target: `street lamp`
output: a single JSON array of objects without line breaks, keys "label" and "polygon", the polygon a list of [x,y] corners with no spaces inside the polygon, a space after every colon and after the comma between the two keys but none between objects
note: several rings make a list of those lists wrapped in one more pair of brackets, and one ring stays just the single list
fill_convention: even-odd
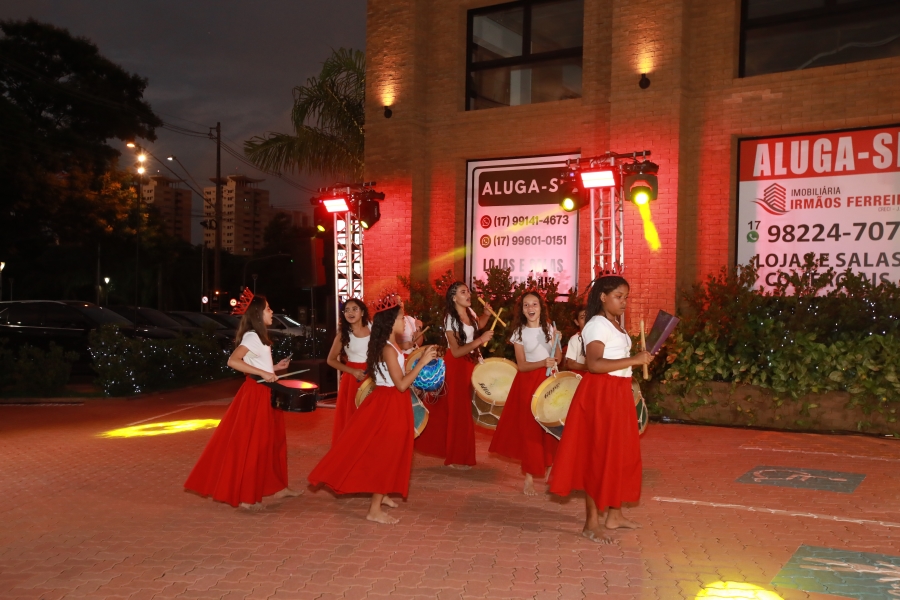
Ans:
[{"label": "street lamp", "polygon": [[108,305],[108,293],[109,289],[110,277],[104,277],[105,289],[105,297],[106,305]]},{"label": "street lamp", "polygon": [[142,214],[142,182],[145,171],[144,163],[146,160],[146,155],[141,147],[133,141],[128,141],[125,146],[134,149],[137,153],[137,157],[138,163],[135,164],[138,176],[137,191],[137,213],[136,236],[135,261],[135,276],[134,304],[135,308],[134,323],[136,328],[138,323],[138,312],[140,288],[140,254]]},{"label": "street lamp", "polygon": [[5,267],[6,262],[0,262],[0,301],[2,301],[2,293],[3,289],[2,280],[2,272]]}]

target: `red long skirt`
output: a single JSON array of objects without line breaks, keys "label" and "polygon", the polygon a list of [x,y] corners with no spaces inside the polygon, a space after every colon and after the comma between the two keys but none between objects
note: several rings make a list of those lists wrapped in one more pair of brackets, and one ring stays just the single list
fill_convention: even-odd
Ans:
[{"label": "red long skirt", "polygon": [[215,500],[237,506],[241,503],[254,504],[288,486],[286,437],[283,413],[271,407],[271,390],[248,376],[233,400],[185,483],[184,487],[203,496],[212,496]]},{"label": "red long skirt", "polygon": [[523,473],[539,478],[544,477],[547,468],[553,464],[558,441],[541,427],[534,418],[531,408],[532,397],[537,388],[546,378],[544,367],[531,371],[518,373],[513,382],[490,446],[489,451],[496,453],[521,462]]},{"label": "red long skirt", "polygon": [[641,496],[642,466],[639,435],[630,378],[588,373],[583,376],[571,403],[550,480],[550,492],[565,496],[573,490],[584,490],[594,500],[601,511],[608,507],[619,508],[623,502],[637,502]]},{"label": "red long skirt", "polygon": [[414,435],[414,424],[410,391],[400,392],[394,387],[377,386],[348,421],[347,425],[332,447],[311,472],[308,477],[310,483],[315,486],[325,484],[339,494],[358,493],[400,494],[407,497],[411,470]]},{"label": "red long skirt", "polygon": [[[348,373],[343,373],[340,380],[338,393],[335,406],[335,415],[333,424],[332,441],[333,445],[345,427],[350,418],[357,410],[355,400],[357,392],[361,384],[354,376]],[[364,371],[367,367],[366,363],[347,362],[346,366]]]},{"label": "red long skirt", "polygon": [[476,364],[467,357],[456,358],[448,351],[444,356],[446,368],[445,391],[434,404],[426,404],[429,411],[429,421],[422,433],[416,440],[416,449],[424,453],[444,457],[446,465],[476,465],[474,421],[472,415],[472,398],[471,377]]}]

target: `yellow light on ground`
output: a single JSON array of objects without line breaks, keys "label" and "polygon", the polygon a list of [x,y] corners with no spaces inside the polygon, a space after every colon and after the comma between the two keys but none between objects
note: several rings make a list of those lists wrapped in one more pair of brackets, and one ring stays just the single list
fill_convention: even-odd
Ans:
[{"label": "yellow light on ground", "polygon": [[637,205],[643,222],[644,236],[648,246],[653,252],[658,251],[661,247],[661,242],[655,225],[653,222],[650,210],[650,206],[648,202],[642,203],[638,202]]},{"label": "yellow light on ground", "polygon": [[144,424],[112,430],[99,434],[99,437],[110,438],[120,438],[145,437],[163,435],[208,429],[217,427],[220,421],[219,419],[195,419],[193,420],[174,421],[166,422]]},{"label": "yellow light on ground", "polygon": [[718,581],[705,586],[696,597],[696,599],[739,599],[762,600],[783,600],[782,597],[774,592],[766,590],[762,587],[747,583],[727,581],[728,582]]}]

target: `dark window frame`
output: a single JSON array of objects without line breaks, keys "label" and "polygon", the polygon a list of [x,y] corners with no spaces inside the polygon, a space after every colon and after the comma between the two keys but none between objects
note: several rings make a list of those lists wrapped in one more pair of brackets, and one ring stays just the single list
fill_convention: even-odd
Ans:
[{"label": "dark window frame", "polygon": [[[749,19],[749,7],[752,0],[742,0],[740,14],[739,61],[738,78],[748,77],[745,73],[746,55],[746,34],[748,30],[803,24],[829,25],[842,23],[845,18],[862,14],[896,7],[896,0],[861,0],[848,4],[839,4],[837,0],[824,0],[825,7]],[[787,71],[777,71],[750,76],[761,76]]]},{"label": "dark window frame", "polygon": [[[470,101],[473,96],[473,72],[497,68],[539,64],[555,60],[567,58],[583,58],[583,52],[584,46],[531,54],[530,50],[531,42],[532,9],[536,5],[556,3],[560,0],[518,0],[511,2],[496,4],[467,11],[467,22],[465,88],[465,108],[466,112],[474,110],[470,106]],[[476,47],[473,38],[474,30],[474,17],[510,9],[523,7],[523,15],[522,54],[518,56],[487,61],[471,62]],[[582,27],[584,27],[583,14],[582,16]]]}]

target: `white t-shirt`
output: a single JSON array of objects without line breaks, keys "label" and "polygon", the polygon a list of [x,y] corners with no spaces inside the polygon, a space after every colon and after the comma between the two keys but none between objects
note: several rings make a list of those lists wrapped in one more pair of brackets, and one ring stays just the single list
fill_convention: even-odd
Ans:
[{"label": "white t-shirt", "polygon": [[367,362],[367,352],[370,336],[360,337],[356,337],[351,330],[349,337],[349,342],[345,349],[348,362],[363,363]]},{"label": "white t-shirt", "polygon": [[[381,361],[375,371],[375,381],[377,386],[388,387],[393,387],[394,383],[390,376],[387,364]],[[405,355],[399,349],[389,342],[388,345],[392,348],[397,351],[397,355],[396,359],[401,369],[401,373],[405,374]]]},{"label": "white t-shirt", "polygon": [[249,351],[243,357],[244,362],[254,367],[270,373],[274,373],[274,366],[270,346],[264,345],[255,331],[248,331],[243,336],[239,345],[248,348]]},{"label": "white t-shirt", "polygon": [[525,360],[528,362],[539,362],[552,357],[554,342],[555,331],[551,326],[550,331],[550,342],[547,343],[545,333],[541,327],[529,328],[531,327],[522,327],[521,330],[515,331],[509,341],[514,344],[518,344],[523,346],[525,354]]},{"label": "white t-shirt", "polygon": [[[467,325],[463,322],[463,329],[466,339],[464,340],[457,340],[458,345],[461,346],[465,345],[474,341],[475,337],[475,327],[471,325]],[[454,321],[451,316],[448,315],[445,319],[444,326],[445,334],[456,333],[456,330],[454,326]],[[469,318],[472,318],[471,314]]]},{"label": "white t-shirt", "polygon": [[586,354],[584,350],[584,341],[580,332],[570,337],[567,347],[566,358],[583,364],[586,363]]},{"label": "white t-shirt", "polygon": [[[603,359],[620,359],[629,357],[632,344],[631,339],[627,334],[621,332],[616,326],[603,316],[598,315],[591,318],[582,331],[582,336],[586,348],[592,341],[598,341],[604,344]],[[632,377],[632,367],[627,367],[608,374],[620,377]]]}]

